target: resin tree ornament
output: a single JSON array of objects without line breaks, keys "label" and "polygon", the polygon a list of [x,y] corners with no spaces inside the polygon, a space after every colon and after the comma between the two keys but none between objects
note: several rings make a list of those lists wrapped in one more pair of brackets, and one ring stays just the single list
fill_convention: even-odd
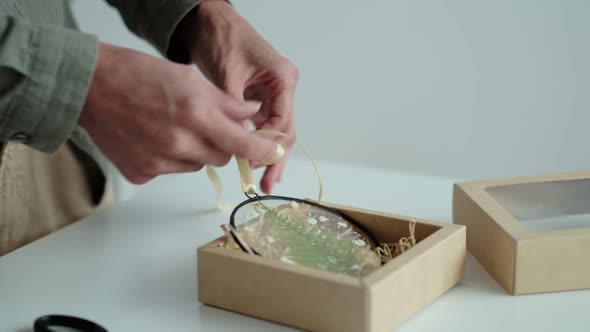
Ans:
[{"label": "resin tree ornament", "polygon": [[[249,199],[238,205],[233,211],[230,218],[230,233],[235,241],[244,251],[288,263],[357,276],[366,275],[381,265],[381,261],[376,252],[377,243],[360,224],[344,214],[320,204],[321,198],[321,180],[318,173],[320,192],[318,203],[297,198],[270,195],[261,197],[257,194],[249,162],[242,159],[237,159],[243,191]],[[281,133],[266,131],[262,135],[277,136],[287,136]],[[284,149],[277,143],[277,153],[284,154]],[[279,160],[282,156],[270,158],[272,164]],[[317,167],[307,151],[302,147],[314,165],[317,173]]]},{"label": "resin tree ornament", "polygon": [[381,260],[375,252],[376,243],[360,225],[345,215],[317,203],[295,198],[269,195],[267,196],[255,196],[240,204],[233,212],[230,218],[234,239],[244,251],[280,260],[286,263],[298,264],[310,267],[358,276],[367,274],[381,265]]}]

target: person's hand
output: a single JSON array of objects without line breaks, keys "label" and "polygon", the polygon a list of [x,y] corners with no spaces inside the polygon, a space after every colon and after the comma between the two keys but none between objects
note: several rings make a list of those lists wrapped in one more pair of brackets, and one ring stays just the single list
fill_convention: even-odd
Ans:
[{"label": "person's hand", "polygon": [[[213,0],[204,0],[197,9],[181,22],[181,40],[190,51],[192,60],[213,83],[237,99],[256,100],[262,102],[261,109],[250,119],[258,129],[268,129],[282,132],[295,139],[293,112],[293,102],[298,76],[298,70],[289,60],[282,56],[254,30],[252,26],[236,12],[234,8],[225,1]],[[267,168],[261,181],[262,192],[270,193],[275,182],[279,181],[287,160],[287,153],[278,163]],[[294,141],[280,138],[278,140],[288,152]],[[254,163],[256,167],[261,163]]]},{"label": "person's hand", "polygon": [[277,145],[271,140],[249,132],[240,124],[258,111],[260,103],[238,101],[221,91],[189,67],[177,64],[128,49],[101,43],[99,47],[98,60],[85,105],[78,122],[90,135],[96,144],[131,183],[142,184],[159,175],[167,173],[190,172],[199,170],[206,164],[221,166],[227,164],[232,155],[253,160],[263,160],[273,155]]}]

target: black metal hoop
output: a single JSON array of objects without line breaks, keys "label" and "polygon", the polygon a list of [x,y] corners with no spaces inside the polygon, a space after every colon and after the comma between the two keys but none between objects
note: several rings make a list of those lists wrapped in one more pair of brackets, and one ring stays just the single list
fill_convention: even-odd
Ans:
[{"label": "black metal hoop", "polygon": [[[325,206],[318,203],[302,199],[283,196],[270,195],[260,196],[257,193],[253,198],[246,194],[249,199],[241,203],[236,207],[235,207],[230,216],[230,224],[233,229],[237,230],[235,223],[235,215],[240,208],[253,202],[265,200],[281,200],[292,201],[305,204],[310,205],[338,216],[349,222],[365,234],[375,247],[378,243],[371,233],[360,223],[349,216],[341,212]],[[234,240],[243,251],[247,252],[247,250],[233,232],[229,232]],[[250,248],[255,254],[260,256],[262,255],[252,248]]]},{"label": "black metal hoop", "polygon": [[64,315],[48,315],[37,318],[34,323],[34,332],[53,332],[52,327],[64,327],[78,330],[81,332],[108,332],[105,328],[91,321],[82,318]]}]

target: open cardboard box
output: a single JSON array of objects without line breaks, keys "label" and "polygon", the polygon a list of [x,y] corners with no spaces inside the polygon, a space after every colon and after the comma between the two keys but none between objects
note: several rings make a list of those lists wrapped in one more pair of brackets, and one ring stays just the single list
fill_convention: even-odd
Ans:
[{"label": "open cardboard box", "polygon": [[465,268],[466,234],[464,226],[434,222],[324,203],[358,221],[380,242],[395,242],[408,235],[410,220],[416,220],[415,234],[417,242],[415,246],[364,277],[358,278],[347,275],[284,263],[222,246],[225,237],[217,239],[198,248],[198,297],[202,303],[303,329],[317,331],[389,331],[462,280]]},{"label": "open cardboard box", "polygon": [[467,245],[469,250],[488,272],[511,294],[524,294],[590,288],[590,172],[576,172],[578,173],[558,174],[459,183],[455,184],[453,202],[453,218],[455,223],[467,226]]}]

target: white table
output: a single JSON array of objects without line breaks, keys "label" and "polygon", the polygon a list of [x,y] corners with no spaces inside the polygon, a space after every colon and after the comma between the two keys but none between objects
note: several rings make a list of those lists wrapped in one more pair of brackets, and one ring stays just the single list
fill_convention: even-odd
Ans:
[{"label": "white table", "polygon": [[[196,247],[222,234],[219,225],[227,221],[228,215],[215,211],[214,191],[202,171],[197,174],[166,176],[149,183],[131,201],[86,219],[0,258],[0,332],[30,332],[34,318],[49,313],[62,313],[82,316],[98,322],[111,331],[286,331],[290,328],[199,304],[196,295]],[[398,331],[588,331],[590,324],[590,290],[513,297],[507,294],[472,257],[468,256],[467,273],[464,281],[403,324]],[[325,183],[325,201],[426,218],[451,223],[451,196],[453,179],[408,174],[329,163],[319,163]],[[292,160],[275,193],[303,197],[313,197],[316,189],[314,174],[307,161]],[[225,187],[224,198],[236,202],[242,201],[236,169],[230,166],[221,172]]]}]

